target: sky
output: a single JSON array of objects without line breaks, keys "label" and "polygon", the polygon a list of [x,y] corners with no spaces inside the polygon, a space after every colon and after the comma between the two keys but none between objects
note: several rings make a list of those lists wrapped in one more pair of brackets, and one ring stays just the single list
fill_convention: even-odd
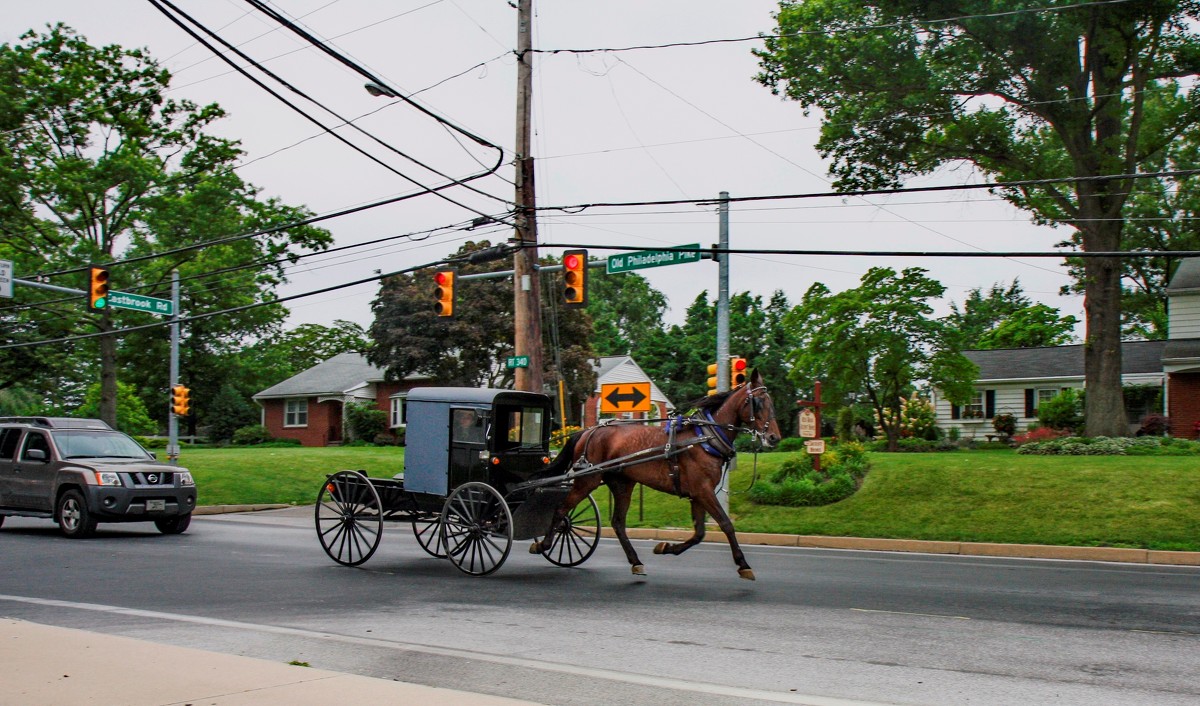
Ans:
[{"label": "sky", "polygon": [[[95,43],[145,48],[173,73],[172,94],[201,104],[218,103],[228,114],[213,131],[239,141],[246,153],[238,172],[266,195],[323,215],[481,173],[496,162],[500,153],[462,136],[462,130],[503,148],[504,165],[497,173],[460,186],[322,222],[340,246],[421,234],[303,260],[289,270],[283,297],[436,261],[470,240],[503,241],[512,231],[495,224],[467,232],[443,228],[505,211],[514,194],[511,164],[515,135],[517,11],[503,0],[275,0],[271,5],[454,127],[397,100],[370,96],[359,76],[240,0],[173,0],[177,6],[340,117],[295,99],[331,126],[350,119],[368,135],[343,125],[336,131],[374,160],[350,148],[240,75],[160,14],[148,0],[7,2],[0,42],[15,42],[25,30],[63,21]],[[694,46],[591,53],[538,53],[534,60],[533,139],[538,207],[692,199],[829,192],[828,164],[815,152],[819,120],[756,82],[756,40]],[[1032,224],[1028,216],[981,189],[938,193],[734,203],[729,211],[731,248],[986,252],[1049,251],[1070,232]],[[533,45],[538,50],[612,48],[752,37],[771,32],[777,3],[764,0],[628,0],[535,2]],[[1070,281],[1059,259],[734,255],[730,265],[730,288],[767,297],[781,289],[794,304],[815,281],[837,291],[853,288],[871,266],[922,267],[947,288],[938,316],[972,290],[1018,279],[1029,297],[1082,319],[1082,297],[1057,294]],[[710,204],[666,206],[543,210],[538,224],[542,255],[558,255],[557,245],[587,244],[592,257],[619,254],[605,246],[665,247],[718,241],[717,209]],[[290,302],[289,326],[346,319],[368,327],[378,284],[366,284]],[[682,323],[687,306],[703,291],[717,292],[717,265],[707,261],[639,271],[670,300],[667,323]],[[967,165],[951,165],[909,186],[977,184],[987,180]]]}]

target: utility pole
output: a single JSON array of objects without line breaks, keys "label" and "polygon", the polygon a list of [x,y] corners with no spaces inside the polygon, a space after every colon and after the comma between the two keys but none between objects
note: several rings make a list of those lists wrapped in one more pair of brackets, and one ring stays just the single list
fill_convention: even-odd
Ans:
[{"label": "utility pole", "polygon": [[[725,392],[732,388],[730,344],[729,260],[729,193],[723,190],[719,195],[719,274],[717,308],[717,340],[716,344],[718,392]],[[729,476],[736,468],[736,455],[729,461],[722,485],[717,490],[717,498],[722,508],[728,513],[729,507],[728,486]]]},{"label": "utility pole", "polygon": [[[179,275],[178,270],[173,270],[171,294],[173,313],[170,328],[169,377],[168,391],[173,391],[179,383],[179,367],[180,311],[179,302],[180,296]],[[180,454],[180,449],[178,437],[178,418],[174,410],[173,400],[168,396],[168,436],[167,453],[169,462],[173,465],[177,465],[177,460]]]},{"label": "utility pole", "polygon": [[531,152],[532,50],[532,0],[518,0],[517,78],[518,82],[516,124],[515,184],[516,226],[515,238],[522,247],[514,256],[514,353],[518,356],[528,356],[528,367],[515,369],[515,386],[517,390],[543,392],[543,359],[540,305],[540,288],[537,266],[538,259],[535,203],[534,162]]}]

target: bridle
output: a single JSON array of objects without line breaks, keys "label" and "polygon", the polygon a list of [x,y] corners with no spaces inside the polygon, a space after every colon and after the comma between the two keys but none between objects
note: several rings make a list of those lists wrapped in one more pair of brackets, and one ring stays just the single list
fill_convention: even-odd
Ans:
[{"label": "bridle", "polygon": [[[749,405],[749,427],[744,430],[758,439],[761,444],[767,435],[770,423],[775,420],[773,404],[765,385],[753,388],[747,387],[747,393],[743,404]],[[757,423],[759,414],[763,414],[761,426]],[[766,395],[765,399],[755,393],[761,392]]]}]

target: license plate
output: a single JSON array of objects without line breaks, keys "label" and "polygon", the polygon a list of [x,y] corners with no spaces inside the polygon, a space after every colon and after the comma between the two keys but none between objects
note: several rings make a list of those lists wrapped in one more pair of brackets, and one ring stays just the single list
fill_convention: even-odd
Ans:
[{"label": "license plate", "polygon": [[155,500],[146,500],[146,508],[147,512],[163,512],[166,508],[166,501],[162,499]]}]

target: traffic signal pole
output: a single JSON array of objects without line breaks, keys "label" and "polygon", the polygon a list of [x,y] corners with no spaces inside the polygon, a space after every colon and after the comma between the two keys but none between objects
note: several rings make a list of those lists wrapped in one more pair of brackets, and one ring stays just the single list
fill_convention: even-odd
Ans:
[{"label": "traffic signal pole", "polygon": [[[179,340],[180,336],[179,275],[175,269],[172,273],[172,294],[173,312],[170,331],[169,382],[168,389],[173,390],[179,383]],[[167,452],[169,463],[176,466],[179,455],[178,430],[178,418],[174,411],[174,405],[173,396],[168,396],[168,441]]]}]

